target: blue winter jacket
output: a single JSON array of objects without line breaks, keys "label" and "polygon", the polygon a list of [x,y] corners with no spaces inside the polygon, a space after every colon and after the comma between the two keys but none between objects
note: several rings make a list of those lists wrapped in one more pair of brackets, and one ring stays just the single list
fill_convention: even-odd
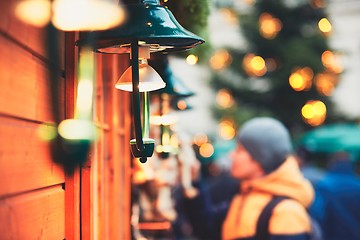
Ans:
[{"label": "blue winter jacket", "polygon": [[339,161],[332,165],[325,177],[314,185],[315,191],[315,199],[309,210],[311,214],[319,223],[322,228],[324,239],[329,240],[360,240],[360,178],[356,175],[350,162],[346,161]]}]

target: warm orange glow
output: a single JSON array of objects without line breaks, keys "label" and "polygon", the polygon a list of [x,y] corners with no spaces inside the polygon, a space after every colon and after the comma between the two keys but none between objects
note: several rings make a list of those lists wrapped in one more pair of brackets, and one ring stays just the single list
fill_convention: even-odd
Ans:
[{"label": "warm orange glow", "polygon": [[223,119],[219,124],[219,133],[220,137],[224,139],[225,140],[230,140],[234,138],[236,133],[234,126],[234,124],[231,120]]},{"label": "warm orange glow", "polygon": [[196,145],[201,146],[203,144],[208,142],[208,138],[206,134],[197,134],[199,135],[195,135],[193,141]]},{"label": "warm orange glow", "polygon": [[302,68],[298,69],[290,75],[289,79],[289,83],[292,88],[297,91],[309,90],[311,88],[312,84],[312,79],[314,74],[311,68],[307,67]]},{"label": "warm orange glow", "polygon": [[323,64],[328,70],[338,74],[339,72],[340,74],[343,70],[343,68],[340,64],[337,58],[337,56],[331,51],[327,50],[325,51],[324,51],[321,57],[322,62]]},{"label": "warm orange glow", "polygon": [[303,78],[299,73],[295,72],[290,75],[289,80],[290,85],[293,89],[297,91],[301,91],[304,90],[305,86],[305,83]]},{"label": "warm orange glow", "polygon": [[142,230],[169,230],[171,227],[171,223],[167,221],[165,222],[139,222],[138,225],[139,229]]},{"label": "warm orange glow", "polygon": [[260,25],[259,29],[260,33],[264,38],[271,39],[275,38],[276,36],[282,28],[282,24],[280,20],[278,18],[274,18],[271,14],[267,13],[262,13],[259,18],[259,25]]},{"label": "warm orange glow", "polygon": [[265,61],[262,57],[254,55],[255,54],[247,54],[246,56],[245,54],[243,61],[243,65],[244,69],[249,76],[264,76],[267,70],[265,63]]},{"label": "warm orange glow", "polygon": [[318,22],[318,26],[320,30],[324,33],[328,33],[331,32],[332,28],[332,26],[328,19],[327,18],[323,18]]},{"label": "warm orange glow", "polygon": [[125,20],[125,11],[118,4],[113,2],[110,0],[57,0],[53,1],[47,0],[21,0],[15,7],[15,15],[22,21],[37,27],[43,27],[51,21],[58,29],[66,31],[80,31],[103,30],[115,27]]},{"label": "warm orange glow", "polygon": [[232,96],[228,90],[224,89],[220,89],[216,95],[216,103],[222,108],[229,108],[233,106],[234,102],[233,96]]},{"label": "warm orange glow", "polygon": [[185,110],[187,108],[187,104],[185,100],[181,100],[177,101],[177,108],[180,110]]},{"label": "warm orange glow", "polygon": [[43,27],[50,22],[51,16],[51,4],[50,0],[22,0],[17,3],[15,7],[15,16],[20,20],[28,24],[38,27]]},{"label": "warm orange glow", "polygon": [[251,66],[255,71],[259,71],[265,68],[265,62],[263,58],[259,56],[256,56],[251,59]]},{"label": "warm orange glow", "polygon": [[187,56],[186,61],[189,65],[195,65],[198,61],[198,57],[192,54],[191,54]]},{"label": "warm orange glow", "polygon": [[125,20],[125,13],[123,9],[117,4],[111,1],[107,0],[55,0],[53,3],[53,13],[52,21],[55,27],[65,31],[80,31],[103,30],[108,29],[114,27],[118,25]]},{"label": "warm orange glow", "polygon": [[332,73],[327,72],[325,73],[321,73],[316,75],[315,80],[316,89],[317,89],[319,93],[325,96],[330,96],[332,93],[338,81],[338,76]]},{"label": "warm orange glow", "polygon": [[304,121],[308,124],[315,126],[321,125],[325,120],[326,118],[326,114],[327,110],[326,109],[326,105],[322,102],[318,100],[309,100],[303,107],[301,111]]},{"label": "warm orange glow", "polygon": [[214,152],[214,148],[212,144],[208,143],[205,143],[201,145],[199,149],[199,152],[201,156],[207,158],[212,156]]},{"label": "warm orange glow", "polygon": [[302,116],[307,119],[310,119],[314,117],[314,115],[313,108],[311,104],[305,104],[302,109],[301,112],[302,112]]},{"label": "warm orange glow", "polygon": [[230,54],[225,49],[221,49],[217,51],[216,51],[209,60],[209,63],[212,69],[216,70],[220,70],[225,68],[229,66],[231,64],[232,60],[232,58]]},{"label": "warm orange glow", "polygon": [[326,114],[326,107],[324,103],[320,101],[315,101],[313,104],[313,108],[316,115],[320,115],[321,116]]}]

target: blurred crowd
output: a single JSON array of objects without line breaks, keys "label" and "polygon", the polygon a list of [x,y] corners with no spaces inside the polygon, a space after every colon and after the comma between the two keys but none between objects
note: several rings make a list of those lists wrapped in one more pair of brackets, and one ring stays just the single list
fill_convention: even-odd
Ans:
[{"label": "blurred crowd", "polygon": [[360,186],[360,180],[357,169],[357,163],[347,151],[338,151],[321,158],[314,157],[310,151],[301,145],[294,148],[289,133],[285,126],[275,119],[263,117],[250,120],[239,129],[236,147],[228,156],[203,165],[197,158],[191,146],[190,138],[182,136],[178,153],[165,159],[152,159],[152,166],[137,165],[134,175],[134,188],[132,226],[135,240],[208,240],[227,239],[316,240],[356,240],[360,239]]}]

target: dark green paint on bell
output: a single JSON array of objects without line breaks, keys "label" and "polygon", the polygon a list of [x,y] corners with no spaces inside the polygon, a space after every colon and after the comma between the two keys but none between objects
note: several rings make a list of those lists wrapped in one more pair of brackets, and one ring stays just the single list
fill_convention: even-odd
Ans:
[{"label": "dark green paint on bell", "polygon": [[[94,32],[96,34],[94,46],[96,51],[107,53],[120,53],[122,52],[113,48],[125,47],[130,44],[132,39],[136,39],[141,42],[147,45],[151,45],[151,51],[161,51],[168,52],[186,50],[204,42],[204,40],[198,36],[183,28],[177,21],[171,12],[166,8],[160,5],[158,1],[151,0],[153,1],[138,1],[135,3],[123,4],[126,12],[126,19],[124,23],[117,27],[109,30],[99,31]],[[85,39],[80,39],[76,44],[81,45],[85,43]]]}]

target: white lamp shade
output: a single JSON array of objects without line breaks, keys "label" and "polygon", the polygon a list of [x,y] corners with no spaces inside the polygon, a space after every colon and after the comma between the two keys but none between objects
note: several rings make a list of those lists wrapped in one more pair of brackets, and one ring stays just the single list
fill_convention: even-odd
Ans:
[{"label": "white lamp shade", "polygon": [[[157,90],[165,87],[165,83],[160,76],[152,67],[147,64],[140,64],[139,67],[139,92],[147,92]],[[115,86],[118,89],[131,92],[133,91],[132,84],[132,67],[130,66],[122,75],[118,81]]]}]

